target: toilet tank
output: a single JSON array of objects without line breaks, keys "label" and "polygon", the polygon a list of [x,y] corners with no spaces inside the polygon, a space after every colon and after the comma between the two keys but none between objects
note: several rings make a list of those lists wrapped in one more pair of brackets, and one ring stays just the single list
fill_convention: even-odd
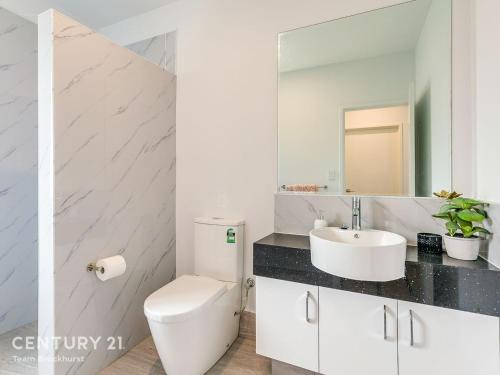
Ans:
[{"label": "toilet tank", "polygon": [[211,277],[218,280],[233,282],[241,282],[243,275],[244,225],[244,221],[240,219],[221,218],[213,217],[201,217],[195,219],[195,274],[203,276]]}]

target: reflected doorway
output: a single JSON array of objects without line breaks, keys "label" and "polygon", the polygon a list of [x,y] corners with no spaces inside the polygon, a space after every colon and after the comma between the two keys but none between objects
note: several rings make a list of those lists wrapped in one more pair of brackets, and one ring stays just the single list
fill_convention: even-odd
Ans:
[{"label": "reflected doorway", "polygon": [[347,194],[368,195],[400,196],[408,194],[410,154],[409,149],[409,108],[407,104],[402,105],[348,110],[344,110],[344,125],[343,129],[344,145],[344,190]]}]

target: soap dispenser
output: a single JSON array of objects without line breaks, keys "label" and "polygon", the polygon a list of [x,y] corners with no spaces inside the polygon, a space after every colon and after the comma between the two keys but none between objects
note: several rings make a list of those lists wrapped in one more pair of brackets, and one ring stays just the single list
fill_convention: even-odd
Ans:
[{"label": "soap dispenser", "polygon": [[328,223],[325,219],[323,213],[320,209],[319,216],[314,222],[314,229],[328,227]]}]

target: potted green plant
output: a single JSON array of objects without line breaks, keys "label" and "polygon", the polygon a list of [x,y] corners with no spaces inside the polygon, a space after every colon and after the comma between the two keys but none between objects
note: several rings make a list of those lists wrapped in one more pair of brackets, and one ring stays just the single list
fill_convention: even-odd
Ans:
[{"label": "potted green plant", "polygon": [[445,198],[446,202],[441,207],[438,213],[434,214],[433,217],[445,220],[446,224],[447,232],[444,237],[445,247],[449,256],[457,259],[466,260],[476,260],[478,256],[483,236],[491,233],[482,226],[483,221],[487,219],[488,215],[485,209],[485,202],[469,198],[464,198],[459,194],[455,192],[450,193],[443,191],[439,193],[434,193],[437,197]]}]

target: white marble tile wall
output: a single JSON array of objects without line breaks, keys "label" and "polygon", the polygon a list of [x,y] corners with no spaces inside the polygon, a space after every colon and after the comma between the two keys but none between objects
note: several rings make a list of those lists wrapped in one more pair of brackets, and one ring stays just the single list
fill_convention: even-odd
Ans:
[{"label": "white marble tile wall", "polygon": [[[416,236],[418,232],[445,233],[444,222],[430,216],[439,210],[442,200],[435,198],[368,197],[361,197],[362,225],[366,228],[389,230],[404,236],[410,244],[416,244]],[[277,193],[275,197],[275,232],[307,235],[313,227],[314,220],[322,213],[331,226],[352,225],[351,196],[332,196],[317,194]],[[482,253],[484,257],[497,266],[500,264],[500,205],[490,204],[488,208],[493,224],[486,225],[494,232],[499,234],[491,237]]]},{"label": "white marble tile wall", "polygon": [[[40,228],[46,228],[43,222],[49,222],[54,234],[53,241],[54,335],[66,337],[102,337],[97,350],[73,350],[61,349],[54,354],[63,360],[55,363],[55,374],[94,374],[145,338],[150,333],[143,312],[143,303],[147,296],[171,280],[175,274],[175,127],[176,80],[174,75],[57,12],[49,12],[52,24],[53,93],[52,138],[47,141],[53,154],[53,163],[46,168],[53,177],[53,213],[40,218]],[[120,253],[127,261],[127,270],[124,275],[106,282],[99,281],[94,274],[85,272],[88,262]],[[110,350],[108,337],[122,338],[124,350]],[[41,277],[51,277],[41,269]],[[74,362],[64,358],[78,358]],[[40,59],[45,51],[40,50]]]},{"label": "white marble tile wall", "polygon": [[37,148],[37,31],[35,25],[5,10],[0,7],[0,334],[35,320],[37,315],[37,164],[36,160]]},{"label": "white marble tile wall", "polygon": [[482,250],[482,256],[498,267],[500,268],[500,204],[490,204],[488,207],[488,212],[489,218],[486,227],[494,234],[490,238],[486,245]]},{"label": "white marble tile wall", "polygon": [[176,32],[173,32],[164,34],[128,45],[126,47],[138,54],[160,66],[169,72],[175,74],[176,72]]}]

